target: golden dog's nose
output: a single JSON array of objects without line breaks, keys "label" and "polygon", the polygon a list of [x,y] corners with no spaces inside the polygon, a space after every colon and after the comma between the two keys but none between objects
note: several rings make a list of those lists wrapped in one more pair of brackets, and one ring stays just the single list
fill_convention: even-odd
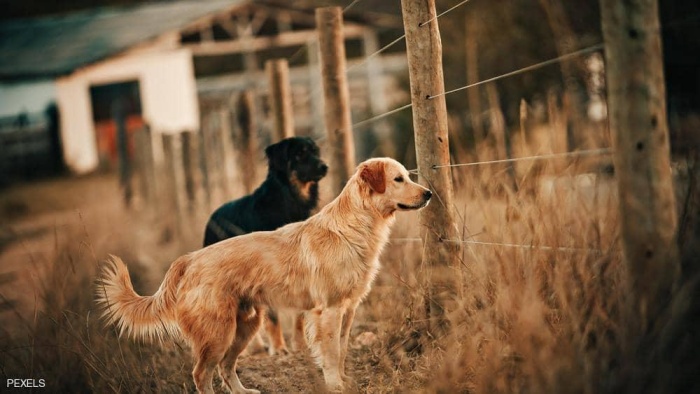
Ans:
[{"label": "golden dog's nose", "polygon": [[432,196],[432,192],[430,190],[426,190],[423,194],[424,200],[429,200]]}]

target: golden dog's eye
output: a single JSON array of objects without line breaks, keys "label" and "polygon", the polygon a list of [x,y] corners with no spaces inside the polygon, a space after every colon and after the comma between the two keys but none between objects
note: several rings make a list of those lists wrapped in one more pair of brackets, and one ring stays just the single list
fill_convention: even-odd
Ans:
[{"label": "golden dog's eye", "polygon": [[394,181],[399,182],[403,182],[404,180],[405,179],[401,176],[398,176],[394,178]]}]

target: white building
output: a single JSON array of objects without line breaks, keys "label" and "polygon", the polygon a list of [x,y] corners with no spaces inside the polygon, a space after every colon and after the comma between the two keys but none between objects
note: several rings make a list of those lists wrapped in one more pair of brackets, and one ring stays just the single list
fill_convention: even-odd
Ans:
[{"label": "white building", "polygon": [[[51,101],[56,103],[60,117],[60,136],[64,160],[72,172],[83,173],[96,169],[113,140],[114,127],[110,125],[110,102],[124,95],[130,101],[129,122],[136,126],[146,123],[155,134],[200,130],[199,94],[230,89],[248,88],[251,83],[258,89],[266,84],[261,63],[272,54],[312,48],[316,39],[313,10],[297,10],[245,0],[187,0],[122,7],[109,7],[56,16],[0,22],[0,119],[24,113],[41,113]],[[364,47],[364,54],[376,50],[379,43],[375,30],[356,18],[345,23],[346,42],[354,40]],[[217,56],[226,59],[222,63],[238,64],[238,70],[226,77],[195,79],[195,64],[203,64],[206,70]],[[375,93],[370,96],[374,112],[383,110],[377,89],[381,82],[366,84]],[[302,57],[305,69],[311,60],[306,55]],[[319,83],[310,76],[304,84]],[[400,59],[398,68],[404,68],[404,60]],[[292,73],[311,74],[292,69]],[[371,21],[376,26],[383,22]]]}]

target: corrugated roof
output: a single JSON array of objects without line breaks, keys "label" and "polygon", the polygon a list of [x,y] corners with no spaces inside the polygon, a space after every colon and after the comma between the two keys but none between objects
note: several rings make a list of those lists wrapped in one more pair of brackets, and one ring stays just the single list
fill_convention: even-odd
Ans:
[{"label": "corrugated roof", "polygon": [[239,0],[209,0],[207,1],[183,1],[164,3],[151,3],[143,5],[124,7],[109,7],[58,16],[0,22],[0,79],[23,79],[60,76],[67,74],[80,67],[103,59],[169,31],[180,29],[204,16],[218,12],[243,2]]}]

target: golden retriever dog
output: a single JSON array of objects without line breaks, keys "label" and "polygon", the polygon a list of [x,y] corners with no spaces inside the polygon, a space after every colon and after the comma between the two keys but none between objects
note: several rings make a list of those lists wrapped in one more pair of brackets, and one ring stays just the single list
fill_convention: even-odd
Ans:
[{"label": "golden retriever dog", "polygon": [[284,226],[274,231],[256,232],[228,239],[183,256],[173,262],[157,292],[151,296],[139,296],[134,292],[126,265],[114,255],[104,270],[96,290],[107,321],[118,326],[122,335],[144,338],[180,337],[190,344],[194,359],[193,379],[198,392],[213,393],[212,380],[217,369],[226,389],[238,393],[258,393],[241,385],[236,372],[237,359],[260,326],[266,308],[290,308],[307,311],[306,334],[309,346],[322,371],[329,390],[338,391],[344,388],[344,363],[347,353],[348,339],[356,308],[368,293],[379,268],[379,256],[386,243],[397,211],[420,209],[428,204],[432,194],[429,190],[410,180],[408,171],[397,161],[387,158],[375,158],[361,163],[338,197],[309,219]]}]

